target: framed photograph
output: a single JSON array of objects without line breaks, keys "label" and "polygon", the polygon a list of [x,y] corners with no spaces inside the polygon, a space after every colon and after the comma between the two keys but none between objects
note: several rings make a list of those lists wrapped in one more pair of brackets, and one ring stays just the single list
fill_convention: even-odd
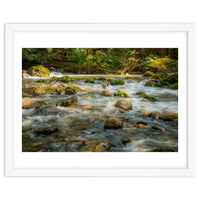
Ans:
[{"label": "framed photograph", "polygon": [[5,176],[12,176],[193,176],[195,172],[195,89],[195,32],[193,24],[5,24]]}]

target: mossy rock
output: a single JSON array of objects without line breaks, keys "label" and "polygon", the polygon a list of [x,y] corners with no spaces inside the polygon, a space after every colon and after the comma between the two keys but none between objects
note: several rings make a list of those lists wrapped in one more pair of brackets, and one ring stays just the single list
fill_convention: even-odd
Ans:
[{"label": "mossy rock", "polygon": [[49,69],[41,65],[37,65],[39,66],[34,66],[30,67],[27,71],[28,74],[32,76],[47,77],[49,77],[50,74]]},{"label": "mossy rock", "polygon": [[105,79],[107,78],[101,77],[99,78],[98,79],[98,80],[103,81],[107,80]]},{"label": "mossy rock", "polygon": [[73,89],[65,89],[65,94],[68,95],[72,95],[76,94],[76,91]]},{"label": "mossy rock", "polygon": [[67,76],[63,76],[60,80],[61,82],[65,82],[66,83],[72,81],[72,79]]},{"label": "mossy rock", "polygon": [[129,95],[126,93],[119,90],[120,91],[115,92],[114,95],[115,96],[117,96],[129,98]]},{"label": "mossy rock", "polygon": [[60,94],[61,93],[64,91],[64,87],[63,86],[59,86],[56,88],[56,92]]},{"label": "mossy rock", "polygon": [[85,83],[90,83],[94,84],[95,82],[95,81],[91,79],[87,79],[86,78]]},{"label": "mossy rock", "polygon": [[113,129],[122,128],[123,126],[123,121],[121,119],[117,118],[109,118],[111,119],[107,119],[107,121],[105,123],[104,128],[107,129]]},{"label": "mossy rock", "polygon": [[160,119],[164,121],[177,121],[178,119],[178,113],[168,112],[164,112],[166,113],[163,113],[159,115],[159,119]]},{"label": "mossy rock", "polygon": [[71,85],[73,84],[70,85],[65,88],[68,89],[72,89],[76,92],[79,92],[83,90],[79,87],[75,85]]},{"label": "mossy rock", "polygon": [[160,79],[160,85],[162,86],[166,86],[172,89],[178,89],[178,73],[173,74],[169,75],[168,75],[163,78]]},{"label": "mossy rock", "polygon": [[132,108],[132,103],[129,101],[123,100],[119,100],[119,102],[118,100],[114,106],[117,107],[121,108],[125,110],[131,110]]},{"label": "mossy rock", "polygon": [[110,81],[111,85],[124,85],[126,83],[124,81],[119,79],[120,80],[111,80],[110,78],[109,83]]},{"label": "mossy rock", "polygon": [[64,107],[68,107],[76,104],[78,100],[78,97],[74,96],[74,97],[66,99],[67,100],[62,100],[57,103],[56,105],[59,106]]},{"label": "mossy rock", "polygon": [[147,94],[141,91],[137,92],[136,91],[136,95],[144,97],[144,96]]},{"label": "mossy rock", "polygon": [[33,92],[35,94],[39,96],[40,96],[46,93],[43,89],[39,88],[36,88]]},{"label": "mossy rock", "polygon": [[45,83],[49,83],[51,81],[48,79],[38,79],[37,82],[42,83],[42,82]]},{"label": "mossy rock", "polygon": [[136,92],[136,95],[140,96],[146,99],[148,99],[153,102],[157,101],[157,99],[151,96],[150,96],[143,92]]},{"label": "mossy rock", "polygon": [[156,74],[152,73],[154,72],[149,71],[146,72],[142,75],[145,77],[151,77]]},{"label": "mossy rock", "polygon": [[60,78],[56,76],[54,76],[50,78],[54,81]]},{"label": "mossy rock", "polygon": [[153,86],[153,81],[149,81],[147,82],[146,82],[144,86],[148,86],[147,87]]},{"label": "mossy rock", "polygon": [[158,74],[156,74],[151,77],[154,79],[159,79],[160,77],[160,75]]}]

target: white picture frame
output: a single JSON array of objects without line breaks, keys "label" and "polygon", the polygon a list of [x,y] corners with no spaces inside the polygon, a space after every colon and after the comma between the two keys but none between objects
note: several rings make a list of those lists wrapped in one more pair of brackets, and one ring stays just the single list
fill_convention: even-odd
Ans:
[{"label": "white picture frame", "polygon": [[[195,110],[195,42],[195,24],[5,24],[5,176],[75,176],[118,176],[195,176]],[[187,89],[187,112],[187,168],[100,168],[47,168],[26,168],[22,167],[14,168],[14,162],[15,158],[13,145],[14,145],[13,133],[14,115],[13,103],[15,99],[14,95],[13,80],[14,75],[13,64],[13,53],[14,55],[13,46],[14,39],[13,34],[16,32],[100,32],[155,32],[185,32],[187,36]]]}]

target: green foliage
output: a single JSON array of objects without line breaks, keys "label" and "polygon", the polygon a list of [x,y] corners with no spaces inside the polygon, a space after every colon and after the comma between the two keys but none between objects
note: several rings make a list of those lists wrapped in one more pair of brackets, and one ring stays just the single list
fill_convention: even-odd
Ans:
[{"label": "green foliage", "polygon": [[115,96],[117,96],[129,98],[129,95],[126,93],[119,90],[120,91],[115,92],[114,95]]},{"label": "green foliage", "polygon": [[113,80],[109,79],[109,81],[111,84],[112,85],[124,85],[126,83],[122,80]]},{"label": "green foliage", "polygon": [[86,78],[85,83],[90,83],[94,84],[95,82],[95,81],[91,79],[87,79]]},{"label": "green foliage", "polygon": [[61,82],[65,82],[66,83],[72,81],[72,79],[67,76],[63,76],[60,80]]},{"label": "green foliage", "polygon": [[149,71],[146,72],[142,75],[145,77],[151,77],[155,74],[153,72]]},{"label": "green foliage", "polygon": [[22,63],[23,69],[27,70],[31,66],[35,66],[40,65],[57,68],[57,67],[61,68],[66,66],[67,72],[78,73],[82,72],[87,73],[122,74],[126,74],[126,73],[151,71],[155,73],[166,72],[178,72],[178,48],[22,48]]}]

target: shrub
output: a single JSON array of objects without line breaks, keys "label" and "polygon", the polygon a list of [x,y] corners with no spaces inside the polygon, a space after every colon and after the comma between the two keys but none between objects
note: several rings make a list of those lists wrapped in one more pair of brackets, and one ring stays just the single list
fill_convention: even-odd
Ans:
[{"label": "shrub", "polygon": [[153,72],[149,71],[146,72],[142,75],[145,77],[151,77],[155,74]]}]

